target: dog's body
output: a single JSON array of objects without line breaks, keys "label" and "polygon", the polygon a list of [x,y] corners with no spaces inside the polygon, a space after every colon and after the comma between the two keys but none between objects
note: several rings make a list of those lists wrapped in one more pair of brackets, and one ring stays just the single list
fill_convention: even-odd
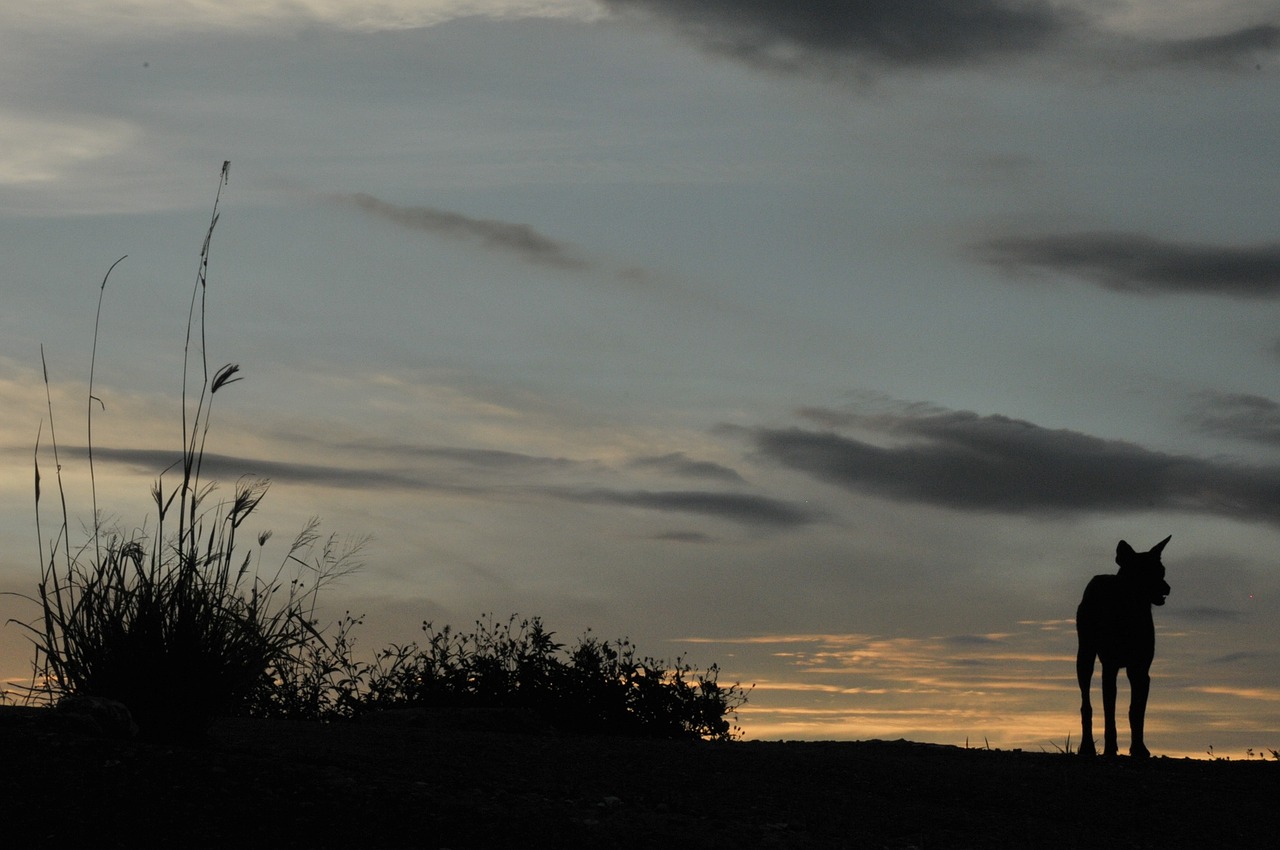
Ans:
[{"label": "dog's body", "polygon": [[1169,537],[1147,552],[1138,554],[1123,540],[1117,546],[1116,561],[1120,568],[1117,574],[1095,576],[1088,584],[1076,614],[1078,641],[1077,676],[1081,692],[1082,737],[1079,752],[1088,755],[1096,753],[1092,732],[1091,682],[1096,658],[1102,663],[1102,690],[1105,721],[1104,755],[1117,754],[1117,733],[1115,715],[1118,670],[1125,667],[1131,690],[1129,718],[1132,737],[1129,755],[1137,757],[1150,756],[1143,740],[1144,720],[1150,685],[1150,668],[1154,655],[1155,637],[1151,606],[1163,604],[1171,589],[1165,581],[1165,569],[1159,557]]}]

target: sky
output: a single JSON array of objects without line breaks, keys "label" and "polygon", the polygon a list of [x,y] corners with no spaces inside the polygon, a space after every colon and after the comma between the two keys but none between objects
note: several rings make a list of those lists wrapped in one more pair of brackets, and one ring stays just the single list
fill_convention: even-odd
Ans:
[{"label": "sky", "polygon": [[[31,594],[40,562],[32,487],[36,450],[48,475],[52,407],[70,514],[83,524],[92,514],[84,454],[95,313],[103,295],[94,371],[92,430],[99,507],[124,529],[144,525],[151,484],[181,448],[182,357],[188,307],[223,162],[230,161],[208,267],[208,360],[240,365],[244,379],[217,394],[206,451],[226,494],[242,474],[271,478],[257,530],[272,529],[268,562],[313,515],[341,541],[367,538],[361,570],[324,590],[323,615],[364,614],[360,649],[413,640],[422,621],[465,627],[484,614],[538,616],[561,638],[628,635],[647,654],[720,666],[722,682],[754,686],[738,721],[747,739],[892,739],[1052,751],[1079,743],[1073,614],[1089,577],[1112,571],[1120,539],[1143,551],[1167,536],[1168,603],[1155,611],[1158,641],[1146,742],[1155,754],[1240,757],[1280,746],[1280,102],[1280,4],[1274,0],[702,0],[71,0],[0,6],[0,588]],[[21,628],[0,628],[0,679],[26,676],[32,651]],[[30,602],[0,595],[2,618],[32,619]]]}]

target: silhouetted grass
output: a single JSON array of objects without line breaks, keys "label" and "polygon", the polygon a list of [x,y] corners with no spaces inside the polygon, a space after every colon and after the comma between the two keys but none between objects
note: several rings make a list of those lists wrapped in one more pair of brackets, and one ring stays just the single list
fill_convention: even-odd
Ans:
[{"label": "silhouetted grass", "polygon": [[[44,375],[61,518],[47,554],[41,523],[41,480],[37,437],[35,469],[36,526],[40,544],[41,576],[35,599],[41,609],[36,623],[27,625],[36,648],[32,694],[54,701],[69,695],[102,697],[126,704],[144,733],[163,736],[199,733],[212,717],[240,703],[273,661],[316,636],[311,617],[319,587],[350,567],[351,552],[335,554],[327,546],[317,566],[305,560],[318,539],[314,521],[297,537],[280,567],[268,576],[260,572],[261,551],[270,533],[258,535],[256,551],[243,551],[237,535],[265,497],[268,481],[242,477],[229,498],[215,500],[216,484],[202,480],[201,467],[214,394],[240,379],[238,364],[227,364],[210,375],[205,348],[205,305],[209,252],[229,163],[224,163],[193,291],[187,326],[182,397],[183,446],[180,460],[159,476],[153,487],[154,525],[124,532],[106,527],[99,511],[93,464],[93,362],[90,366],[87,451],[94,515],[87,542],[74,549],[46,367]],[[96,359],[97,333],[109,270],[102,282],[92,356]],[[164,475],[180,466],[177,484],[166,485]],[[198,334],[199,360],[190,353],[194,335]]]}]

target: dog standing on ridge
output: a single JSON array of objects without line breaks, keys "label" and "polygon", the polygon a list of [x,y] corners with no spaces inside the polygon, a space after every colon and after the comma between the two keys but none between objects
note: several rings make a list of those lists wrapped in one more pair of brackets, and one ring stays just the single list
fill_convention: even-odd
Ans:
[{"label": "dog standing on ridge", "polygon": [[1125,667],[1131,691],[1129,718],[1131,733],[1130,756],[1147,758],[1150,754],[1143,741],[1144,721],[1150,686],[1150,668],[1154,655],[1155,638],[1152,606],[1163,605],[1171,589],[1165,580],[1165,569],[1161,561],[1161,552],[1172,537],[1167,537],[1146,553],[1137,553],[1124,540],[1118,543],[1116,557],[1119,573],[1095,576],[1087,585],[1076,615],[1078,646],[1076,666],[1081,695],[1082,736],[1079,751],[1083,756],[1096,753],[1092,730],[1092,710],[1090,694],[1095,658],[1101,660],[1103,705],[1105,720],[1103,755],[1112,756],[1117,754],[1117,732],[1115,714],[1118,670]]}]

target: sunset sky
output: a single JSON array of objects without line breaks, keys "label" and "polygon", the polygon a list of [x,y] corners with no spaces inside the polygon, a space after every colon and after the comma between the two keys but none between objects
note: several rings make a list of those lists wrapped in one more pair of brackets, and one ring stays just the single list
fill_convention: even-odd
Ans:
[{"label": "sunset sky", "polygon": [[[645,653],[721,665],[722,679],[756,686],[739,720],[747,738],[912,740],[1052,750],[1079,739],[1072,616],[1088,578],[1112,571],[1119,539],[1143,551],[1172,534],[1163,556],[1173,594],[1156,615],[1158,638],[1146,742],[1156,754],[1242,756],[1280,743],[1280,1],[1238,0],[70,0],[0,5],[0,589],[31,593],[39,570],[31,469],[38,432],[46,481],[52,467],[40,348],[43,343],[71,513],[79,523],[91,515],[83,454],[88,370],[100,283],[121,255],[106,287],[94,380],[98,503],[128,529],[146,519],[150,484],[180,450],[182,354],[187,309],[223,160],[231,161],[209,267],[209,361],[240,363],[245,379],[217,395],[207,451],[227,494],[242,473],[273,480],[258,526],[274,529],[272,558],[312,514],[340,537],[370,535],[361,572],[328,589],[325,615],[365,614],[362,649],[415,639],[421,620],[465,626],[484,613],[539,615],[559,637],[629,635]],[[31,651],[20,628],[0,628],[0,678],[26,675]],[[31,606],[7,595],[0,616],[30,619]]]}]

